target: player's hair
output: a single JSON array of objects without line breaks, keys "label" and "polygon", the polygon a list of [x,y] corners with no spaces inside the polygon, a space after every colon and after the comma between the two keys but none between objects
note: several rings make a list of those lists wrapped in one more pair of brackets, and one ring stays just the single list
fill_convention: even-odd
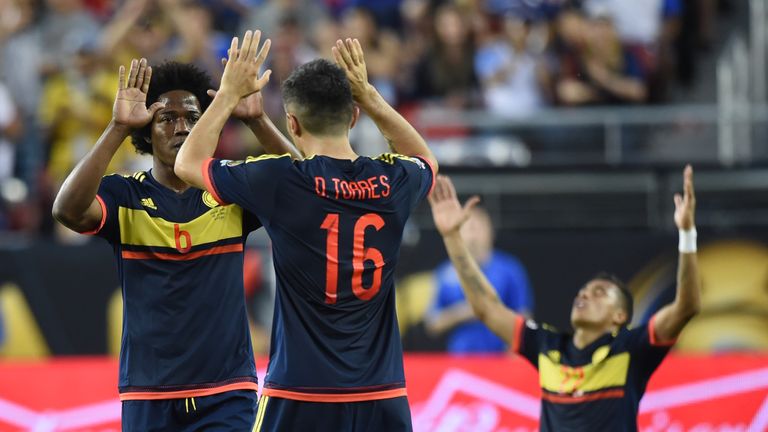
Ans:
[{"label": "player's hair", "polygon": [[[202,70],[191,64],[180,63],[173,61],[167,61],[160,65],[152,67],[152,75],[147,95],[146,103],[148,107],[157,101],[162,94],[176,90],[183,90],[191,93],[197,98],[203,113],[211,103],[211,98],[207,94],[207,90],[213,88],[210,76]],[[152,154],[151,132],[152,122],[144,127],[135,131],[131,134],[132,142],[138,153],[143,154]]]},{"label": "player's hair", "polygon": [[633,318],[633,312],[634,304],[632,295],[627,286],[620,278],[613,274],[605,271],[601,271],[592,278],[592,281],[596,279],[609,281],[617,287],[621,295],[621,307],[625,310],[627,317],[626,321],[622,324],[627,327],[631,322]]},{"label": "player's hair", "polygon": [[354,105],[350,85],[344,71],[336,65],[325,59],[316,59],[295,69],[282,84],[282,93],[286,106],[298,119],[301,125],[311,134],[327,136],[345,134],[348,130],[354,111]]}]

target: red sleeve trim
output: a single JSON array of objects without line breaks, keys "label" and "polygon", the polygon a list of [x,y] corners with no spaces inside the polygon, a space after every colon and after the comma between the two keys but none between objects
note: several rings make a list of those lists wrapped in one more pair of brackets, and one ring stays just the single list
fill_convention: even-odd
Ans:
[{"label": "red sleeve trim", "polygon": [[429,166],[432,177],[431,185],[427,193],[427,196],[430,195],[435,186],[436,182],[436,172],[434,167],[431,161],[427,158],[419,155],[420,156],[415,156],[418,158],[424,162],[425,162],[427,166]]},{"label": "red sleeve trim", "polygon": [[523,317],[518,315],[515,320],[513,332],[512,347],[513,352],[520,354],[520,350],[522,346],[523,332],[525,321]]},{"label": "red sleeve trim", "polygon": [[227,205],[228,203],[223,200],[220,196],[211,176],[211,167],[215,160],[214,158],[209,158],[204,161],[201,167],[203,179],[207,190],[220,205]]},{"label": "red sleeve trim", "polygon": [[89,235],[94,235],[100,232],[105,225],[108,213],[107,212],[107,208],[103,199],[97,194],[95,198],[99,203],[102,211],[102,215],[100,223],[97,228],[91,231],[83,232],[80,234]]},{"label": "red sleeve trim", "polygon": [[650,320],[648,324],[648,328],[647,329],[651,346],[663,347],[667,347],[672,346],[676,343],[677,339],[674,339],[670,341],[658,341],[655,331],[655,323],[656,315],[654,314]]}]

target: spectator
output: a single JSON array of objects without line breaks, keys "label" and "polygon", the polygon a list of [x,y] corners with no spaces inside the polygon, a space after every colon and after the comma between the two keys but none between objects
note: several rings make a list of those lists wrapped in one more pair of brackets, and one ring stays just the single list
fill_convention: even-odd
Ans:
[{"label": "spectator", "polygon": [[85,7],[82,0],[46,0],[47,10],[40,26],[44,51],[43,72],[46,77],[66,68],[71,56],[75,54],[76,48],[81,46],[85,43],[95,40],[100,28],[97,22],[89,13]]},{"label": "spectator", "polygon": [[446,4],[437,9],[433,19],[432,28],[431,45],[422,61],[416,66],[413,95],[416,99],[457,109],[469,108],[477,105],[477,91],[478,85],[472,62],[474,58],[474,49],[470,27],[457,6]]},{"label": "spectator", "polygon": [[42,42],[42,32],[39,26],[39,3],[35,0],[16,0],[12,6],[6,5],[7,9],[0,10],[2,17],[15,17],[12,23],[0,19],[0,25],[11,24],[0,31],[6,36],[4,45],[0,45],[0,80],[4,81],[11,96],[17,106],[23,131],[17,141],[16,156],[19,177],[26,183],[27,187],[33,194],[37,193],[36,183],[44,164],[44,152],[40,137],[37,112],[42,91],[42,79],[41,74],[46,48]]},{"label": "spectator", "polygon": [[480,46],[475,57],[475,69],[481,83],[485,105],[493,113],[507,117],[523,117],[530,116],[547,103],[543,89],[549,88],[549,78],[547,70],[542,61],[542,54],[534,52],[529,48],[529,38],[532,28],[531,23],[510,14],[504,21],[502,34]]},{"label": "spectator", "polygon": [[[463,294],[458,276],[450,262],[446,261],[437,268],[436,273],[437,294],[432,311],[427,318],[427,329],[434,335],[448,334],[447,349],[452,353],[489,352],[503,352],[507,350],[502,340],[493,334],[485,325],[475,318]],[[526,272],[522,264],[513,256],[493,249],[494,232],[492,222],[487,212],[479,207],[475,207],[470,218],[461,229],[462,236],[465,240],[472,255],[479,263],[482,270],[493,286],[497,288],[500,298],[506,306],[529,317],[533,307],[531,292]]]},{"label": "spectator", "polygon": [[238,34],[243,34],[247,30],[259,29],[265,37],[271,38],[275,40],[279,39],[278,28],[282,17],[289,15],[294,15],[300,23],[299,27],[308,34],[314,34],[317,24],[330,19],[329,13],[322,2],[315,0],[264,0],[263,4],[257,7],[253,7],[248,15],[244,17],[241,23],[241,30]]},{"label": "spectator", "polygon": [[[66,176],[97,140],[101,133],[101,127],[111,120],[113,99],[118,87],[113,72],[106,70],[93,44],[87,44],[81,47],[65,72],[60,72],[51,77],[45,84],[40,109],[40,119],[47,133],[49,148],[49,157],[47,172],[56,189]],[[130,145],[123,145],[112,160],[108,172],[118,172],[127,173],[138,167],[132,165],[139,160]]]},{"label": "spectator", "polygon": [[647,96],[647,88],[640,63],[632,53],[624,49],[610,19],[603,15],[587,20],[580,10],[570,9],[560,14],[557,26],[561,40],[560,55],[560,71],[556,86],[556,94],[559,101],[565,105],[640,103],[645,101]]},{"label": "spectator", "polygon": [[[369,81],[390,104],[395,105],[397,100],[396,76],[400,67],[400,55],[401,45],[396,35],[388,30],[379,28],[371,11],[362,7],[354,7],[347,10],[342,20],[342,36],[358,38],[364,52]],[[350,140],[355,150],[361,155],[374,156],[388,151],[388,144],[376,125],[367,115],[362,112],[355,126],[350,133]]]},{"label": "spectator", "polygon": [[14,175],[15,151],[15,146],[13,141],[21,135],[21,124],[18,113],[9,92],[5,86],[0,81],[0,184]]}]

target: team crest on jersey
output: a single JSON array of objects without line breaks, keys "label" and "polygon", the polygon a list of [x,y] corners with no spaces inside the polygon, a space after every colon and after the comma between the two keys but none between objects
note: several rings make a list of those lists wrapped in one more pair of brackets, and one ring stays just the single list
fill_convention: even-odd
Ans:
[{"label": "team crest on jersey", "polygon": [[232,167],[240,165],[244,163],[244,161],[242,160],[221,160],[220,163],[221,166],[227,166]]},{"label": "team crest on jersey", "polygon": [[140,202],[142,206],[146,207],[153,210],[157,210],[157,207],[153,201],[152,198],[141,198]]},{"label": "team crest on jersey", "polygon": [[204,204],[210,208],[214,208],[218,206],[219,206],[219,204],[209,192],[205,191],[202,195],[202,200]]}]

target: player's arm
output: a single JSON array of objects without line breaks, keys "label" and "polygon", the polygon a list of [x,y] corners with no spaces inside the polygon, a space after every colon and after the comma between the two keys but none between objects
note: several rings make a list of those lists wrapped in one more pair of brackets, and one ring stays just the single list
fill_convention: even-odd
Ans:
[{"label": "player's arm", "polygon": [[513,330],[519,315],[504,305],[493,287],[482,272],[478,264],[472,256],[460,234],[460,229],[463,223],[469,218],[472,207],[479,202],[479,198],[473,196],[462,208],[458,200],[452,183],[448,177],[438,176],[435,187],[429,198],[435,224],[443,238],[449,257],[455,268],[459,277],[463,291],[476,316],[493,332],[511,346],[516,345],[514,340],[517,336]]},{"label": "player's arm", "polygon": [[680,249],[677,278],[677,289],[675,299],[671,304],[665,306],[655,314],[652,329],[655,333],[653,338],[661,343],[674,341],[688,322],[700,311],[700,279],[698,271],[696,248],[696,235],[694,219],[695,207],[695,199],[692,168],[689,164],[684,171],[684,195],[676,194],[674,198],[675,208],[674,220],[680,232]]},{"label": "player's arm", "polygon": [[471,306],[466,302],[462,301],[454,304],[435,313],[425,321],[426,329],[431,333],[435,335],[442,335],[457,326],[475,318],[474,312]]},{"label": "player's arm", "polygon": [[229,57],[224,70],[220,88],[211,104],[194,126],[177,156],[174,167],[175,174],[187,183],[201,189],[206,189],[202,169],[203,163],[213,156],[224,125],[242,99],[261,90],[267,83],[271,73],[269,69],[259,77],[259,70],[266,58],[271,43],[268,38],[259,51],[260,31],[253,32],[247,31],[244,37],[242,46],[238,48],[238,37],[233,38],[229,52]]},{"label": "player's arm", "polygon": [[[232,116],[240,120],[251,130],[267,153],[272,154],[290,154],[293,159],[303,159],[303,156],[288,138],[284,136],[271,120],[265,112],[263,106],[263,98],[261,90],[254,93],[240,100],[238,104],[232,112]],[[217,91],[209,90],[208,94],[215,99]],[[222,59],[222,63],[226,67],[227,59]]]},{"label": "player's arm", "polygon": [[379,93],[368,81],[366,68],[362,47],[357,39],[346,39],[346,41],[338,40],[332,50],[336,63],[345,71],[350,83],[354,99],[359,105],[371,118],[396,152],[408,156],[420,156],[426,158],[430,163],[434,171],[433,175],[437,175],[438,165],[437,161],[422,137],[408,121],[403,118]]},{"label": "player's arm", "polygon": [[138,60],[134,59],[131,64],[127,80],[124,66],[119,67],[119,86],[113,109],[113,118],[94,146],[77,165],[65,180],[55,199],[52,210],[53,217],[68,228],[78,232],[87,232],[97,229],[103,217],[101,205],[96,198],[101,179],[104,175],[108,165],[121,144],[133,130],[143,127],[151,121],[156,111],[163,107],[162,103],[155,103],[148,109],[146,105],[146,96],[152,72],[145,59]]}]

